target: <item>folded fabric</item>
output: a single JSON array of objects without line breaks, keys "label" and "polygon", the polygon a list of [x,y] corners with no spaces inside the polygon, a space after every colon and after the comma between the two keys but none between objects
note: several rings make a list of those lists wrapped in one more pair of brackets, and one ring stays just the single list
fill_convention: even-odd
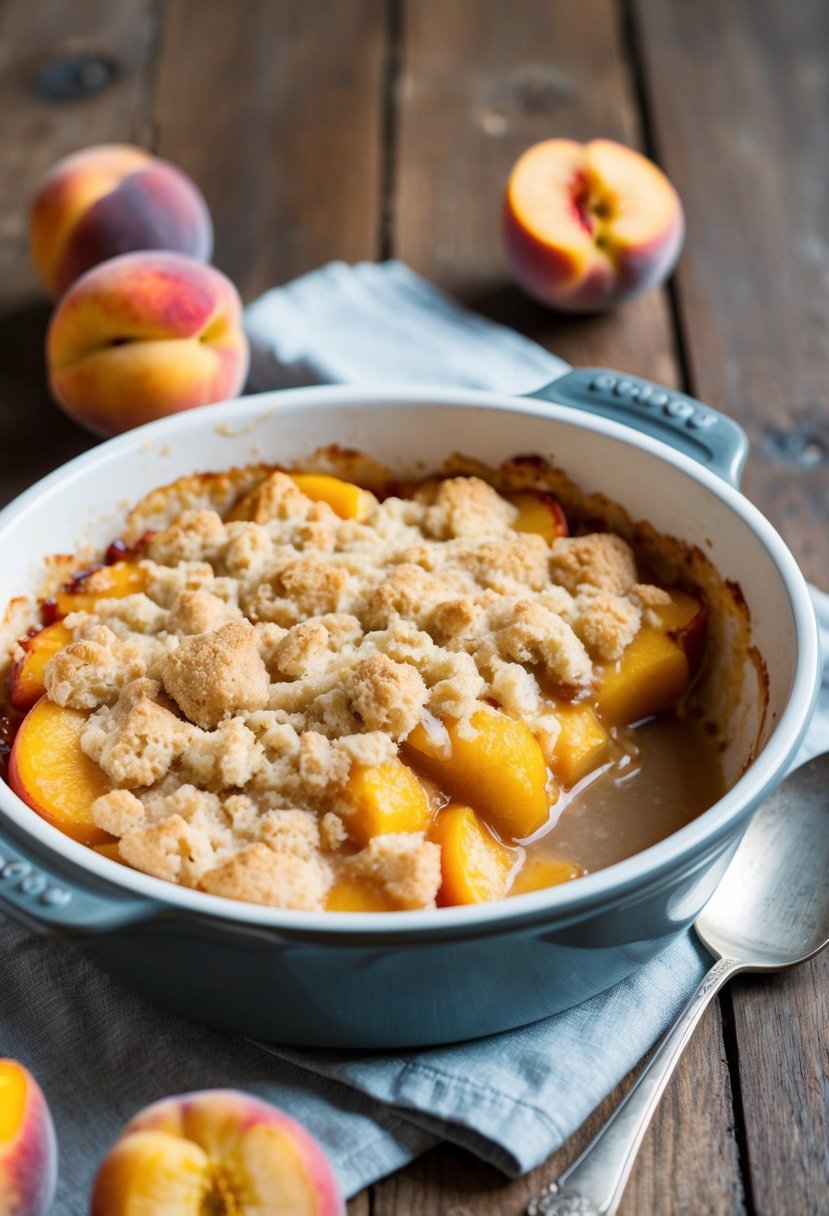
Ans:
[{"label": "folded fabric", "polygon": [[[143,1104],[173,1092],[226,1085],[252,1091],[290,1111],[324,1144],[347,1195],[399,1167],[443,1138],[463,1146],[512,1175],[534,1168],[565,1140],[658,1038],[698,983],[710,960],[690,932],[621,984],[577,1007],[517,1031],[449,1048],[377,1054],[286,1049],[222,1034],[167,1014],[100,974],[66,943],[47,941],[7,921],[0,926],[0,1053],[25,1061],[46,1090],[56,1121],[63,1159],[56,1216],[83,1216],[97,1165],[126,1120]],[[248,330],[253,348],[253,384],[259,388],[334,379],[368,382],[463,384],[516,392],[533,388],[566,370],[567,365],[515,333],[462,310],[397,262],[376,266],[330,266],[265,295],[248,309]],[[829,746],[829,670],[820,703],[798,762]],[[813,593],[824,637],[829,647],[829,596]]]}]

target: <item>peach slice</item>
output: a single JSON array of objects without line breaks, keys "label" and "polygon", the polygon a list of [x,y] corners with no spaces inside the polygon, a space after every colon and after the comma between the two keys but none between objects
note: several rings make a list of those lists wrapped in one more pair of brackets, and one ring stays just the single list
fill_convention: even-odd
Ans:
[{"label": "peach slice", "polygon": [[231,1090],[211,1090],[171,1097],[147,1107],[130,1122],[105,1159],[95,1180],[90,1216],[309,1216],[344,1216],[345,1205],[333,1171],[321,1147],[300,1124],[275,1107],[251,1095]]},{"label": "peach slice", "polygon": [[308,473],[309,474],[296,473],[291,476],[296,485],[307,497],[316,502],[321,501],[327,503],[337,515],[344,519],[363,520],[377,503],[375,496],[370,492],[354,484],[329,475]]},{"label": "peach slice", "polygon": [[509,877],[518,859],[516,851],[507,847],[496,839],[471,807],[458,804],[450,804],[441,811],[429,833],[429,838],[441,846],[441,867],[442,881],[438,896],[438,905],[447,906],[485,902],[500,898],[506,893]]},{"label": "peach slice", "polygon": [[533,834],[548,822],[551,805],[557,798],[557,788],[547,771],[541,747],[525,722],[512,718],[483,703],[470,719],[471,732],[462,731],[456,721],[448,720],[436,731],[419,722],[407,738],[404,748],[414,765],[459,800],[472,806],[504,840],[521,840]]},{"label": "peach slice", "polygon": [[339,878],[333,883],[328,893],[325,906],[327,911],[366,912],[377,912],[394,911],[399,906],[390,901],[378,884],[362,878]]},{"label": "peach slice", "polygon": [[707,624],[707,611],[700,600],[682,591],[671,589],[671,604],[657,607],[655,611],[660,620],[660,626],[645,625],[614,664],[608,666],[596,691],[596,701],[600,717],[607,726],[629,724],[668,710],[676,706],[685,694],[702,658]]},{"label": "peach slice", "polygon": [[549,543],[560,537],[567,537],[568,527],[564,512],[555,496],[550,492],[530,489],[516,492],[506,496],[511,503],[518,508],[519,514],[511,526],[516,532],[540,534]]},{"label": "peach slice", "polygon": [[20,710],[29,710],[45,691],[43,675],[47,663],[62,649],[72,641],[72,632],[59,620],[20,642],[25,652],[22,658],[15,663],[9,675],[10,700],[13,707]]},{"label": "peach slice", "polygon": [[568,139],[553,139],[531,146],[514,165],[508,181],[504,210],[504,237],[508,261],[519,284],[542,304],[568,311],[589,311],[609,307],[664,280],[677,262],[684,235],[684,215],[677,192],[660,169],[643,155],[614,141],[599,139],[583,144]]},{"label": "peach slice", "polygon": [[112,435],[164,416],[237,396],[246,378],[250,351],[242,327],[242,305],[235,287],[221,272],[189,257],[156,249],[124,254],[101,263],[75,281],[57,305],[48,330],[46,348],[50,388],[57,403],[77,422],[100,435]]},{"label": "peach slice", "polygon": [[561,727],[555,746],[550,765],[557,778],[566,789],[570,789],[601,763],[609,745],[609,733],[599,720],[593,707],[587,703],[557,704],[555,712]]},{"label": "peach slice", "polygon": [[57,1145],[53,1123],[45,1098],[36,1080],[23,1065],[14,1060],[3,1058],[0,1062],[0,1216],[46,1216],[53,1203],[57,1181]]},{"label": "peach slice", "polygon": [[9,784],[18,796],[40,815],[75,840],[90,846],[111,842],[111,836],[93,823],[90,809],[95,799],[111,790],[111,783],[102,770],[80,748],[80,734],[88,715],[81,711],[59,707],[43,696],[28,713],[17,732],[9,760]]},{"label": "peach slice", "polygon": [[99,598],[118,598],[144,591],[148,583],[148,574],[137,563],[122,561],[108,566],[94,567],[79,573],[59,590],[53,600],[47,601],[49,613],[54,620],[60,620],[71,613],[79,611],[93,612]]},{"label": "peach slice", "polygon": [[394,760],[375,766],[354,765],[350,772],[345,791],[345,799],[353,810],[347,816],[347,825],[350,837],[363,848],[373,836],[389,833],[425,831],[431,821],[431,812],[427,793],[411,769],[399,760]]},{"label": "peach slice", "polygon": [[511,896],[549,888],[583,876],[586,872],[583,867],[568,859],[539,857],[527,860],[515,878],[509,890]]},{"label": "peach slice", "polygon": [[[330,475],[291,473],[290,477],[305,496],[315,502],[325,502],[342,519],[364,519],[378,502],[374,495],[354,484]],[[228,522],[253,519],[252,506],[258,499],[259,489],[258,485],[237,502],[226,518]]]}]

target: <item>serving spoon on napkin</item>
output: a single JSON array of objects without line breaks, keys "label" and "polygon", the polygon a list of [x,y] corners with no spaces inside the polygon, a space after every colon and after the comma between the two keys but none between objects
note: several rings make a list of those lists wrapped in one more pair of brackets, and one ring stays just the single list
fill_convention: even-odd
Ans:
[{"label": "serving spoon on napkin", "polygon": [[614,1216],[641,1143],[662,1094],[705,1008],[724,983],[739,972],[773,972],[803,963],[829,944],[829,753],[823,753],[796,769],[758,808],[712,898],[694,924],[697,936],[716,960],[621,1104],[577,1161],[530,1203],[526,1216]]}]

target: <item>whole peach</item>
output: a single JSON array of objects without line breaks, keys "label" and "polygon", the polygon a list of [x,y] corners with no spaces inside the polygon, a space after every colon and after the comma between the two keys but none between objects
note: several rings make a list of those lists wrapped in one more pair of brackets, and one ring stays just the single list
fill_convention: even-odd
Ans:
[{"label": "whole peach", "polygon": [[129,1216],[140,1211],[153,1216],[188,1216],[195,1212],[209,1212],[219,1216],[335,1216],[344,1216],[346,1206],[324,1151],[302,1126],[275,1107],[249,1094],[232,1090],[207,1090],[167,1098],[144,1109],[128,1124],[101,1166],[93,1190],[90,1216]]},{"label": "whole peach", "polygon": [[135,146],[115,144],[91,147],[62,159],[50,170],[37,189],[30,210],[30,246],[33,260],[49,293],[56,299],[86,270],[114,256],[143,249],[162,249],[183,253],[208,263],[213,245],[212,223],[204,198],[193,182],[175,166]]},{"label": "whole peach", "polygon": [[675,266],[684,237],[684,213],[676,190],[657,166],[635,150],[609,140],[599,139],[583,144],[564,139],[552,139],[530,147],[515,164],[508,180],[504,208],[503,233],[508,262],[518,283],[540,303],[564,311],[593,311],[610,307],[664,280]]},{"label": "whole peach", "polygon": [[58,403],[75,420],[100,435],[112,435],[163,416],[235,396],[244,384],[249,360],[248,344],[241,327],[241,302],[234,286],[220,271],[181,254],[147,251],[122,255],[93,268],[74,283],[55,309],[47,335],[46,348],[50,387]]},{"label": "whole peach", "polygon": [[32,1075],[21,1063],[8,1059],[0,1059],[0,1216],[46,1216],[54,1199],[57,1180],[57,1145],[53,1124],[44,1095]]}]

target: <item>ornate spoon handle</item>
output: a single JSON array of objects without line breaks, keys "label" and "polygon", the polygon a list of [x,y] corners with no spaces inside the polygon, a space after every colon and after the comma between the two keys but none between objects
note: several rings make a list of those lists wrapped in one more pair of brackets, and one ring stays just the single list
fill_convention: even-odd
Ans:
[{"label": "ornate spoon handle", "polygon": [[727,980],[742,969],[742,964],[731,958],[721,958],[711,968],[620,1105],[581,1156],[538,1196],[527,1207],[527,1216],[613,1216],[617,1209],[639,1148],[660,1098],[693,1031],[710,1001]]}]

